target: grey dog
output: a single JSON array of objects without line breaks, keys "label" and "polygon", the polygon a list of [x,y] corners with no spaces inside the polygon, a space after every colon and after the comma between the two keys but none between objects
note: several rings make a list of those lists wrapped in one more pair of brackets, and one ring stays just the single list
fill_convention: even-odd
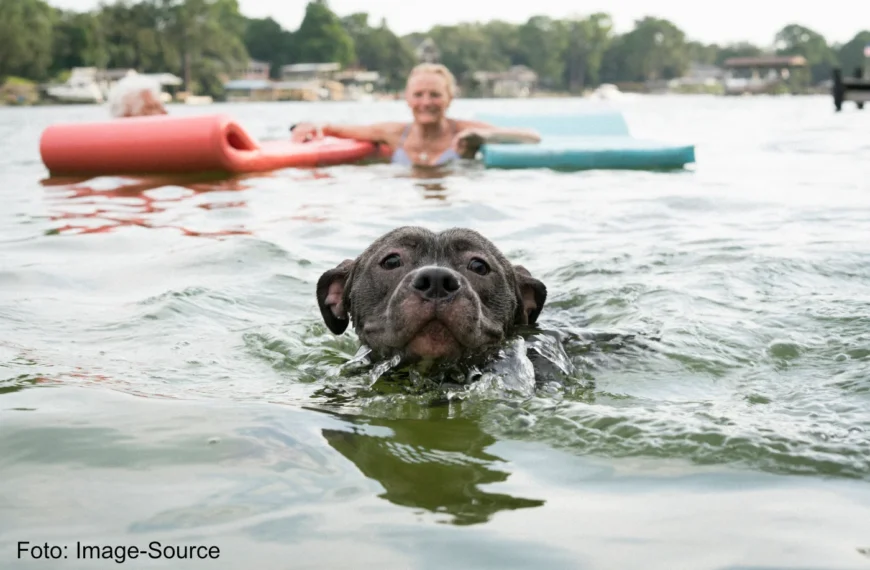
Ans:
[{"label": "grey dog", "polygon": [[347,259],[320,277],[316,289],[317,300],[325,323],[333,334],[343,334],[351,320],[361,342],[369,347],[377,358],[391,358],[398,354],[404,362],[429,361],[446,361],[472,355],[499,344],[512,334],[517,326],[535,324],[543,308],[547,294],[546,287],[523,267],[512,265],[493,243],[477,232],[469,229],[455,228],[436,233],[420,227],[400,227],[378,238],[354,260]]}]

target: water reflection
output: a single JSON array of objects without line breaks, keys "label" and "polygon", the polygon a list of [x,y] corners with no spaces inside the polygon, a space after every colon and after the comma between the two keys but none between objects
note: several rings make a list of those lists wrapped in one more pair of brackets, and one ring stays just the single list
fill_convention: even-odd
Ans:
[{"label": "water reflection", "polygon": [[421,194],[423,199],[432,200],[448,201],[448,190],[446,186],[439,182],[421,182],[414,185],[418,188],[422,190]]},{"label": "water reflection", "polygon": [[99,387],[106,387],[130,394],[148,398],[175,398],[175,397],[151,386],[143,387],[135,377],[127,376],[117,377],[95,367],[88,367],[77,365],[60,366],[55,363],[50,355],[36,349],[8,342],[0,342],[0,395],[15,392],[36,386],[60,386],[69,385]]},{"label": "water reflection", "polygon": [[251,188],[244,181],[251,176],[238,176],[230,178],[219,178],[212,176],[149,176],[145,177],[103,177],[91,179],[54,178],[41,181],[42,186],[50,188],[48,194],[54,205],[48,219],[59,223],[50,232],[56,234],[83,234],[106,233],[126,227],[138,227],[154,229],[175,229],[188,236],[209,237],[236,235],[250,235],[250,231],[243,227],[206,231],[193,229],[189,226],[159,221],[174,210],[191,205],[206,211],[230,208],[242,208],[246,206],[245,200],[207,199],[205,195],[231,191],[236,192]]},{"label": "water reflection", "polygon": [[433,408],[431,416],[425,419],[366,419],[347,417],[343,419],[361,426],[353,431],[325,429],[321,432],[332,447],[356,465],[364,475],[378,481],[385,490],[380,496],[394,504],[449,516],[447,523],[458,525],[484,524],[498,511],[540,507],[546,503],[541,500],[515,497],[505,494],[488,492],[483,489],[485,485],[506,481],[511,473],[497,466],[504,460],[486,451],[497,440],[481,430],[476,420],[464,417],[448,418],[447,408]]},{"label": "water reflection", "polygon": [[[257,179],[277,177],[294,183],[336,178],[329,168],[301,168],[288,171],[244,174],[231,176],[208,174],[178,175],[74,177],[54,177],[41,180],[40,184],[45,188],[49,206],[48,219],[53,223],[47,234],[102,234],[126,228],[173,229],[186,236],[217,237],[255,234],[255,229],[240,223],[227,227],[225,216],[202,216],[203,211],[251,209],[252,192],[258,189]],[[449,189],[443,182],[450,171],[444,168],[414,168],[383,174],[391,178],[410,178],[421,191],[421,198],[447,201]],[[325,217],[299,211],[288,219],[317,223],[325,221]],[[218,219],[219,228],[213,230],[194,227],[196,221],[212,223]],[[313,207],[305,204],[300,210]],[[239,193],[238,197],[226,193]]]}]

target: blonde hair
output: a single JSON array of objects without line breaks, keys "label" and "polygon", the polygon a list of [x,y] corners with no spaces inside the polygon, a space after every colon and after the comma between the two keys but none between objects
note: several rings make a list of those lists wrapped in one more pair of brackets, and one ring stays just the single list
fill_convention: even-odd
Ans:
[{"label": "blonde hair", "polygon": [[136,74],[131,74],[118,81],[109,94],[108,101],[110,114],[117,118],[133,115],[138,115],[145,103],[142,96],[143,92],[150,92],[159,102],[161,91],[160,84],[152,78]]},{"label": "blonde hair", "polygon": [[446,88],[448,96],[452,99],[455,95],[456,91],[456,81],[454,76],[447,67],[442,64],[436,63],[420,63],[413,68],[409,74],[408,83],[415,74],[430,73],[442,76],[446,83]]}]

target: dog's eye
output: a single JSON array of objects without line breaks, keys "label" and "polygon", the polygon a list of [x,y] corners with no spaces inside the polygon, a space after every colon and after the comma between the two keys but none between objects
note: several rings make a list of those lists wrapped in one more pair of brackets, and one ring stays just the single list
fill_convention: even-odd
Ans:
[{"label": "dog's eye", "polygon": [[486,262],[478,258],[474,258],[469,262],[468,269],[471,271],[480,275],[485,275],[489,273],[490,269]]},{"label": "dog's eye", "polygon": [[394,253],[387,256],[381,261],[380,265],[384,268],[388,270],[396,269],[402,265],[401,257],[397,254]]}]

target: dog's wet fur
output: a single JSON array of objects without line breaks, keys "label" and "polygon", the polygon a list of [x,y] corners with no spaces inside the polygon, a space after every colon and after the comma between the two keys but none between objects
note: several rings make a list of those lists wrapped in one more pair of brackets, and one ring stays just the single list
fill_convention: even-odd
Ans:
[{"label": "dog's wet fur", "polygon": [[512,264],[493,243],[477,232],[469,229],[455,228],[436,233],[424,228],[407,226],[395,229],[377,239],[355,259],[348,259],[323,274],[317,282],[316,296],[324,322],[331,332],[338,335],[344,333],[351,321],[361,342],[370,348],[374,357],[381,360],[399,356],[404,363],[425,361],[448,362],[481,353],[502,343],[521,326],[535,324],[545,304],[547,293],[546,286],[521,266]]}]

